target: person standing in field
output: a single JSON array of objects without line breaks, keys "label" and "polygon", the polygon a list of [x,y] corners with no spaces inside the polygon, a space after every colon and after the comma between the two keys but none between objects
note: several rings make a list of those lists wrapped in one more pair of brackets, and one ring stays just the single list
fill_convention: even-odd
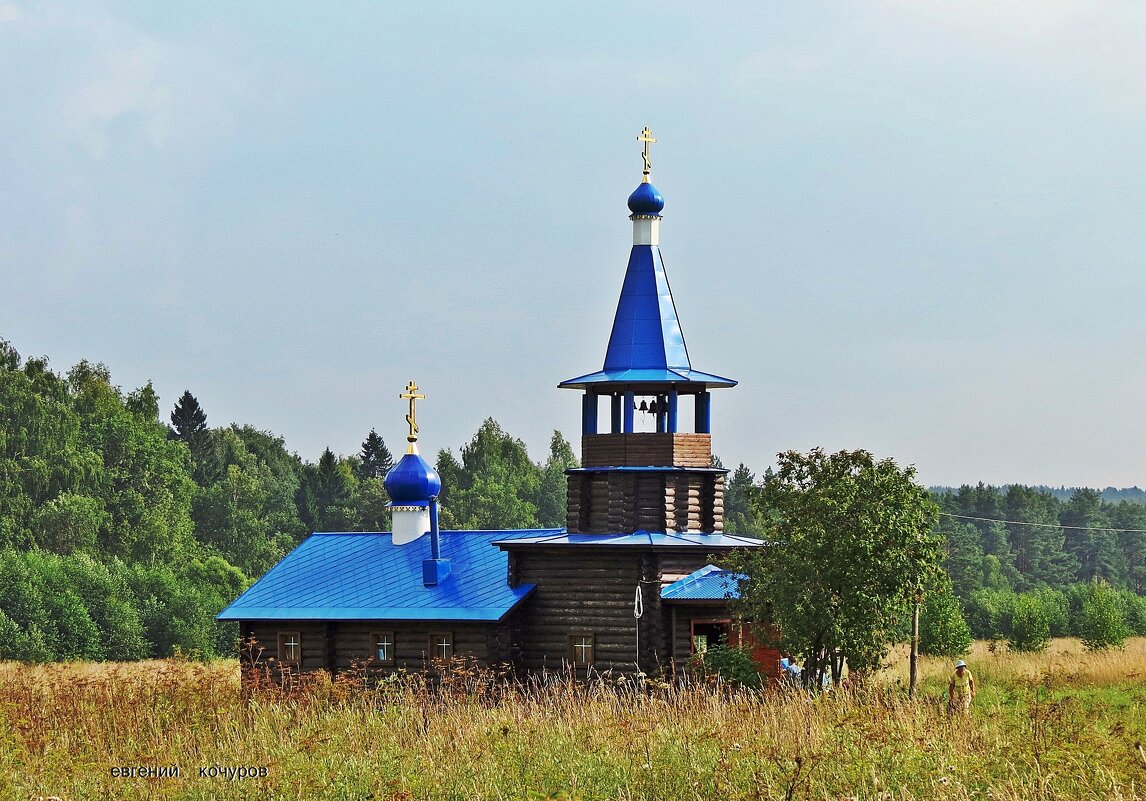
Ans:
[{"label": "person standing in field", "polygon": [[965,661],[959,659],[955,666],[955,670],[950,679],[948,689],[948,709],[950,713],[958,712],[969,715],[970,705],[976,693],[974,677],[967,667]]}]

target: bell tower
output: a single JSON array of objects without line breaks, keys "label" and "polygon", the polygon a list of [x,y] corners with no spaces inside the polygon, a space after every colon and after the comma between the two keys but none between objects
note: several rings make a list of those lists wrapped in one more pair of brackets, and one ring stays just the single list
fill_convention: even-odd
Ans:
[{"label": "bell tower", "polygon": [[[659,229],[665,199],[651,183],[650,145],[657,141],[647,126],[637,140],[643,142],[643,180],[628,199],[634,239],[602,370],[561,382],[558,387],[582,390],[582,466],[568,471],[567,524],[568,533],[601,534],[639,531],[713,533],[723,531],[723,494],[726,471],[711,466],[711,389],[736,386],[736,381],[693,369],[660,252]],[[608,406],[607,424],[602,425],[601,405]]]}]

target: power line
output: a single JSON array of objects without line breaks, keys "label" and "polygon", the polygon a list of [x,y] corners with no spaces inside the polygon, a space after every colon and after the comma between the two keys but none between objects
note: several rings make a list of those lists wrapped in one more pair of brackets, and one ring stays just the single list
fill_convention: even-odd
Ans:
[{"label": "power line", "polygon": [[988,522],[997,522],[1005,524],[1022,525],[1038,527],[1112,532],[1121,533],[1146,533],[1146,529],[1111,528],[1037,523],[1023,521],[1003,520],[995,518],[989,518],[939,512],[940,516],[955,518],[966,520]]}]

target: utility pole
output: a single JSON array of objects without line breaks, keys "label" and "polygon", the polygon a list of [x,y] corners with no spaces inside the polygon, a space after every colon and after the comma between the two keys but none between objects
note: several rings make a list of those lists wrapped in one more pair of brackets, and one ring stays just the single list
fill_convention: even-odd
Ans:
[{"label": "utility pole", "polygon": [[917,585],[915,589],[910,652],[909,698],[914,698],[918,680],[918,672],[917,668],[920,630],[920,612],[922,596],[922,587]]}]

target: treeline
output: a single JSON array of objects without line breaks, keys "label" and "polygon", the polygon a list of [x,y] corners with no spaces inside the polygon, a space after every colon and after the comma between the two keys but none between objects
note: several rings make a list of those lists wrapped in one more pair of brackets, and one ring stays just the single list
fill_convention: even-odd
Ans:
[{"label": "treeline", "polygon": [[[150,384],[126,394],[113,384],[107,367],[83,361],[61,376],[50,370],[45,359],[24,359],[0,339],[0,658],[40,659],[85,658],[129,659],[173,654],[231,654],[237,631],[214,623],[215,614],[312,531],[388,530],[384,476],[395,459],[380,436],[371,430],[355,454],[340,457],[328,448],[312,463],[287,450],[281,438],[248,425],[209,428],[206,413],[189,390],[164,414]],[[1022,643],[1026,629],[1087,636],[1087,601],[1099,587],[1108,588],[1123,632],[1146,633],[1146,505],[1131,500],[1109,501],[1097,490],[1079,489],[1062,499],[1060,490],[1015,485],[998,488],[982,485],[932,493],[942,512],[932,534],[942,543],[947,584],[928,601],[938,630]],[[563,527],[567,468],[577,465],[574,451],[556,431],[545,462],[532,462],[524,445],[489,418],[460,451],[441,450],[435,460],[443,479],[442,526],[452,530]],[[742,463],[729,477],[725,499],[726,531],[767,538],[770,514],[755,475]]]},{"label": "treeline", "polygon": [[1072,584],[1101,580],[1140,595],[1146,588],[1146,506],[1131,501],[1105,502],[1095,490],[1079,489],[1068,500],[1060,500],[1047,491],[1015,485],[1000,489],[980,484],[935,496],[942,512],[937,529],[947,548],[945,564],[957,596],[966,601],[980,589],[1024,591],[1046,588],[1064,590]]},{"label": "treeline", "polygon": [[[932,535],[943,547],[942,564],[947,580],[942,587],[929,588],[922,615],[924,651],[959,653],[974,638],[1004,641],[1019,650],[1039,650],[1054,636],[1077,636],[1097,647],[1116,644],[1131,634],[1146,636],[1146,505],[1134,500],[1107,501],[1098,490],[1080,488],[1064,498],[1052,488],[1015,485],[996,487],[982,484],[931,492],[941,512]],[[769,515],[760,486],[771,474],[759,481],[743,463],[730,475],[725,502],[728,530],[767,538]]]},{"label": "treeline", "polygon": [[[1146,504],[1146,491],[1136,486],[1125,488],[1117,488],[1109,486],[1099,491],[1100,500],[1116,503],[1123,500]],[[1048,493],[1060,500],[1069,500],[1076,492],[1088,488],[1078,487],[1069,487],[1062,485],[1055,487],[1044,485],[1025,485],[1030,489]],[[931,486],[930,491],[936,495],[958,492],[959,488],[946,486]],[[999,489],[1004,492],[1012,485],[1003,485]]]},{"label": "treeline", "polygon": [[[340,457],[327,448],[314,463],[287,451],[281,438],[247,425],[210,428],[205,411],[189,391],[163,416],[151,384],[126,394],[113,384],[107,367],[83,361],[64,375],[54,373],[43,358],[22,359],[8,343],[0,339],[0,659],[133,659],[175,654],[232,655],[237,631],[215,623],[212,617],[312,531],[388,530],[389,521],[382,479],[394,460],[381,437],[371,430],[358,453]],[[447,488],[443,495],[443,526],[461,528],[546,527],[564,523],[564,469],[576,463],[570,445],[555,431],[548,460],[539,464],[530,461],[524,445],[488,419],[458,455],[442,450],[436,459]]]}]

